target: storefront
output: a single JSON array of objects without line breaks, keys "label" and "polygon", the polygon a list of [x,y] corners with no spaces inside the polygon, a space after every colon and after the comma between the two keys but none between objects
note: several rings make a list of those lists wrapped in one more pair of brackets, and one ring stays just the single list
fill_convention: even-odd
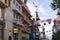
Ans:
[{"label": "storefront", "polygon": [[18,40],[18,27],[16,25],[13,29],[13,32],[14,40]]},{"label": "storefront", "polygon": [[22,30],[22,40],[29,40],[29,35],[30,35],[27,30]]},{"label": "storefront", "polygon": [[27,35],[26,33],[22,33],[22,40],[26,40],[27,38],[26,39]]}]

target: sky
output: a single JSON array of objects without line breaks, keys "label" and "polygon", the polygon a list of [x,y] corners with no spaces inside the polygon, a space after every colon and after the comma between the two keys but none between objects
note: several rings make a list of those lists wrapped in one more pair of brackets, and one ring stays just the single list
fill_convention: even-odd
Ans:
[{"label": "sky", "polygon": [[38,6],[37,9],[39,17],[41,20],[50,19],[50,17],[53,21],[56,17],[57,11],[52,10],[51,5],[50,7],[52,0],[28,0],[27,5],[28,6],[30,11],[31,11],[31,14],[35,17],[36,17],[35,13],[36,15],[35,11],[36,11],[34,7],[33,2],[36,2]]},{"label": "sky", "polygon": [[52,0],[28,0],[27,4],[30,9],[33,13],[32,13],[33,15],[35,11],[34,7],[33,2],[36,2],[38,6],[37,9],[40,19],[42,20],[50,18],[54,19],[56,16],[56,11],[52,10],[51,5],[50,7]]},{"label": "sky", "polygon": [[[45,27],[46,30],[52,30],[52,27],[54,23],[53,24],[53,20],[56,18],[57,14],[56,16],[57,12],[57,10],[53,11],[55,10],[52,10],[52,9],[50,5],[51,5],[52,0],[28,0],[27,5],[30,11],[31,11],[31,15],[33,15],[33,17],[36,17],[35,13],[36,15],[35,11],[37,10],[38,14],[40,19],[43,20],[50,19],[51,17],[52,21],[50,25],[47,23],[47,25]],[[38,9],[34,8],[33,2],[36,2],[37,4],[37,8]]]}]

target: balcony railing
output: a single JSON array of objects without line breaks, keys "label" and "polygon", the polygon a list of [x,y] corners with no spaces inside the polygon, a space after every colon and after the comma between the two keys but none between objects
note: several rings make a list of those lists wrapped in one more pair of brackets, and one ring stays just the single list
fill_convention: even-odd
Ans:
[{"label": "balcony railing", "polygon": [[22,21],[19,21],[15,19],[13,20],[13,24],[16,24],[21,25],[22,23]]},{"label": "balcony railing", "polygon": [[28,19],[26,19],[29,24],[31,24],[31,21]]},{"label": "balcony railing", "polygon": [[4,7],[3,8],[7,7],[7,3],[6,5],[5,0],[0,0],[0,7]]},{"label": "balcony railing", "polygon": [[17,20],[13,19],[13,23],[16,24],[17,22]]},{"label": "balcony railing", "polygon": [[16,0],[18,3],[22,5],[23,4],[23,0]]},{"label": "balcony railing", "polygon": [[21,12],[21,6],[16,0],[15,5],[13,2],[12,7],[12,9],[16,11],[15,12],[17,11],[18,12],[21,14],[20,10]]},{"label": "balcony railing", "polygon": [[18,25],[22,24],[22,21],[17,21],[17,24],[20,24]]},{"label": "balcony railing", "polygon": [[24,18],[24,19],[29,25],[30,27],[32,24],[32,22],[28,19]]},{"label": "balcony railing", "polygon": [[26,27],[24,27],[23,26],[22,31],[27,31],[25,32],[31,33],[31,29]]}]

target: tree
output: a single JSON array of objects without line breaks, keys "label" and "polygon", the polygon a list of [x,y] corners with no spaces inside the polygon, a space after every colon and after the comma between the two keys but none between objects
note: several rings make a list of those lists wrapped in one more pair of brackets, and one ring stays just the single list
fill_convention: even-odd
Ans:
[{"label": "tree", "polygon": [[60,40],[60,31],[56,31],[58,32],[54,34],[53,33],[52,40]]},{"label": "tree", "polygon": [[60,9],[60,0],[52,0],[53,2],[51,4],[52,9],[55,10],[58,8]]}]

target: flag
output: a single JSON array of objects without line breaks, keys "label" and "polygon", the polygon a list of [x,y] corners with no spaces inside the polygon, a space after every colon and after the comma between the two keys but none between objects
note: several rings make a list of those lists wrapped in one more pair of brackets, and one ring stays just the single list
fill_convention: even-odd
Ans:
[{"label": "flag", "polygon": [[50,24],[52,20],[53,19],[47,19],[46,21]]},{"label": "flag", "polygon": [[36,12],[36,17],[38,17],[38,12]]},{"label": "flag", "polygon": [[35,2],[33,2],[34,7],[37,8],[37,3]]},{"label": "flag", "polygon": [[36,21],[40,20],[39,17],[38,12],[36,12]]}]

